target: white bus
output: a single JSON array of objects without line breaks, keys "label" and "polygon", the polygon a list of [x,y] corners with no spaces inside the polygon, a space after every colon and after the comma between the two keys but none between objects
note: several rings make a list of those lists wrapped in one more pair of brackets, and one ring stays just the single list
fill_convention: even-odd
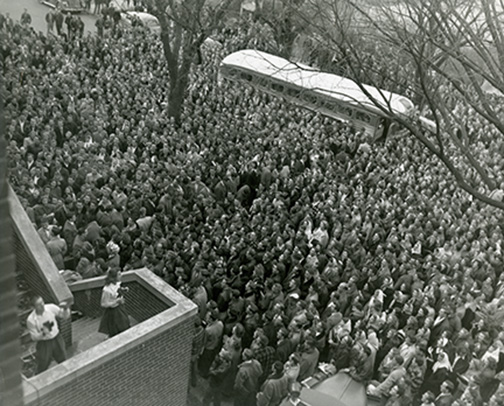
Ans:
[{"label": "white bus", "polygon": [[364,86],[369,95],[385,108],[385,112],[378,108],[354,81],[329,73],[322,72],[305,65],[291,62],[280,57],[254,50],[241,50],[225,57],[221,62],[219,75],[230,80],[249,84],[270,94],[282,97],[288,101],[337,120],[351,123],[358,129],[364,128],[365,132],[375,139],[386,136],[391,126],[391,119],[386,110],[405,118],[411,115],[415,107],[411,100],[403,96],[369,86]]}]

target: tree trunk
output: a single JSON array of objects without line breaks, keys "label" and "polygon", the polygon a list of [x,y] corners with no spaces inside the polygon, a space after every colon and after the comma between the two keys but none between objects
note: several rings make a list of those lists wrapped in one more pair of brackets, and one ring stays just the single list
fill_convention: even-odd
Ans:
[{"label": "tree trunk", "polygon": [[175,87],[170,89],[168,101],[168,116],[173,118],[177,126],[179,126],[181,122],[181,115],[184,98],[185,89],[181,89],[180,83],[175,86]]},{"label": "tree trunk", "polygon": [[192,63],[202,41],[201,38],[193,41],[191,37],[191,43],[187,48],[183,48],[182,62],[179,68],[177,68],[177,80],[175,84],[171,79],[171,84],[168,101],[168,113],[169,117],[173,117],[177,126],[181,125],[181,118],[182,108],[189,82],[190,68],[191,70]]}]

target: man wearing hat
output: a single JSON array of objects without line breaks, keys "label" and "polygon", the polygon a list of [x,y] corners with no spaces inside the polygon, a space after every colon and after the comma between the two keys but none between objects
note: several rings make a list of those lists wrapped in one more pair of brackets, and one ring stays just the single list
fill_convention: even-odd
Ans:
[{"label": "man wearing hat", "polygon": [[245,349],[242,354],[243,362],[238,367],[238,371],[236,375],[234,386],[235,394],[234,406],[255,406],[256,395],[259,388],[259,380],[263,373],[261,365],[255,358],[254,353],[251,349]]}]

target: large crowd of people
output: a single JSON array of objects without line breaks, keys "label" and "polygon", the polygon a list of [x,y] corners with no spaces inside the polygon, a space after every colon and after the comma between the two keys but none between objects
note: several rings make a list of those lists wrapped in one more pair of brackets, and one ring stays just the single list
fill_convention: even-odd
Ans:
[{"label": "large crowd of people", "polygon": [[258,23],[244,22],[216,34],[223,48],[209,51],[194,69],[179,127],[167,114],[168,74],[160,43],[140,27],[111,35],[64,38],[35,32],[30,26],[11,23],[0,25],[2,73],[9,160],[9,179],[59,270],[70,279],[100,276],[108,270],[147,267],[194,301],[199,308],[192,362],[192,385],[199,379],[209,380],[203,403],[219,405],[222,398],[234,399],[237,405],[275,406],[301,381],[314,374],[319,363],[327,363],[366,385],[369,396],[383,398],[387,406],[412,405],[504,405],[503,378],[504,363],[502,242],[502,213],[471,198],[457,187],[447,170],[415,140],[401,134],[373,144],[362,131],[304,110],[241,84],[217,82],[218,52],[226,53],[246,46],[257,46]]}]

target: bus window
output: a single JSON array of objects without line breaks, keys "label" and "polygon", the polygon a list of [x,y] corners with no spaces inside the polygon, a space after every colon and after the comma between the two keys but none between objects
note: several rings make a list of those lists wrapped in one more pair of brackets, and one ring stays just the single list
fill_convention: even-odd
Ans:
[{"label": "bus window", "polygon": [[261,87],[268,88],[269,83],[268,82],[268,81],[263,78],[259,76],[255,76],[254,79],[256,84]]},{"label": "bus window", "polygon": [[319,99],[315,96],[311,94],[307,93],[304,93],[303,95],[303,99],[307,102],[314,105],[318,105],[319,103]]},{"label": "bus window", "polygon": [[349,117],[353,117],[353,114],[354,110],[348,107],[342,106],[342,108],[340,110],[342,113]]},{"label": "bus window", "polygon": [[284,89],[284,86],[276,83],[272,83],[271,85],[271,89],[278,92],[283,93]]},{"label": "bus window", "polygon": [[237,70],[235,69],[231,69],[228,71],[228,75],[231,77],[235,77],[237,74]]},{"label": "bus window", "polygon": [[334,112],[341,112],[341,106],[338,104],[330,101],[326,101],[325,104],[328,109]]},{"label": "bus window", "polygon": [[371,121],[371,117],[367,114],[363,112],[359,111],[356,111],[356,119],[363,122],[368,123],[372,122]]},{"label": "bus window", "polygon": [[241,78],[250,82],[251,82],[253,78],[252,75],[248,74],[249,73],[244,73],[242,72],[240,76],[241,76]]},{"label": "bus window", "polygon": [[287,88],[287,94],[290,96],[295,97],[299,97],[300,93],[300,91],[296,89],[291,88]]},{"label": "bus window", "polygon": [[327,100],[323,99],[321,99],[320,102],[320,106],[330,110],[332,110],[332,103]]}]

